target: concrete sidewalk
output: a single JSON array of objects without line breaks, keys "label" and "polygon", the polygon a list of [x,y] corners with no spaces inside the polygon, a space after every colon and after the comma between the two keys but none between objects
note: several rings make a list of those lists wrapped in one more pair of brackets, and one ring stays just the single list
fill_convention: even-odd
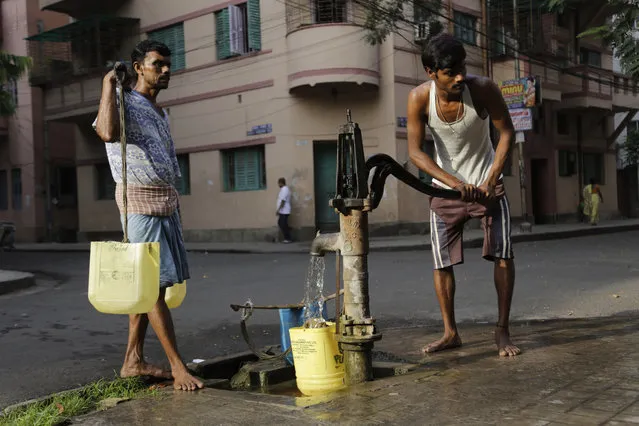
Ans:
[{"label": "concrete sidewalk", "polygon": [[[513,242],[519,242],[566,238],[615,232],[624,232],[634,230],[639,230],[639,219],[607,221],[597,226],[576,223],[552,225],[534,225],[531,233],[522,233],[517,226],[513,225],[512,236]],[[247,253],[264,254],[287,253],[308,253],[311,242],[305,241],[288,244],[284,244],[264,242],[224,242],[186,243],[187,250],[191,252],[226,253]],[[411,235],[409,236],[378,237],[370,239],[370,248],[371,252],[382,251],[402,251],[430,249],[430,235]],[[16,244],[16,251],[45,252],[85,252],[90,250],[90,243],[70,243],[66,244],[50,243],[38,243],[34,244]],[[483,231],[479,229],[471,229],[464,232],[465,247],[481,247],[483,240]]]},{"label": "concrete sidewalk", "polygon": [[30,273],[16,271],[0,270],[0,295],[1,295],[25,289],[33,286],[36,284],[34,275]]},{"label": "concrete sidewalk", "polygon": [[636,356],[639,343],[639,318],[636,314],[602,318],[525,323],[514,325],[512,331],[515,341],[524,351],[516,358],[499,358],[492,340],[492,325],[468,325],[459,327],[465,345],[457,350],[422,356],[419,349],[426,343],[439,337],[439,330],[421,328],[381,330],[384,338],[375,345],[376,354],[421,364],[418,369],[408,374],[369,382],[326,397],[305,398],[295,396],[207,389],[189,394],[170,390],[162,397],[125,402],[107,411],[90,414],[73,420],[73,425],[211,425],[310,424],[485,425],[547,425],[551,424],[586,425],[622,425],[639,423],[639,363]]}]

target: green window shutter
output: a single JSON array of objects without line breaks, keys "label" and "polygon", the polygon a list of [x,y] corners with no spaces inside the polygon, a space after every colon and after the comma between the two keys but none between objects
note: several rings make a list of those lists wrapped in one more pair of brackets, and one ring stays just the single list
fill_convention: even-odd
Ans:
[{"label": "green window shutter", "polygon": [[259,154],[257,150],[253,149],[247,152],[246,165],[246,182],[248,189],[255,190],[260,189],[259,168]]},{"label": "green window shutter", "polygon": [[223,188],[224,192],[232,190],[231,179],[231,170],[230,165],[231,161],[230,157],[233,155],[230,153],[225,151],[221,151],[222,158],[223,182],[224,187]]},{"label": "green window shutter", "polygon": [[216,35],[217,59],[219,60],[227,58],[230,56],[230,43],[229,16],[228,7],[215,14],[216,24]]},{"label": "green window shutter", "polygon": [[161,42],[168,46],[171,51],[172,67],[172,71],[176,71],[184,69],[186,67],[185,54],[184,29],[183,23],[178,24],[148,33],[149,39]]},{"label": "green window shutter", "polygon": [[241,151],[236,151],[234,155],[235,159],[234,170],[235,186],[233,189],[237,191],[243,191],[249,189],[247,185],[247,151],[243,150],[239,150]]},{"label": "green window shutter", "polygon": [[183,24],[179,24],[174,27],[173,34],[173,46],[171,47],[172,53],[172,68],[174,71],[181,70],[186,68],[185,52],[184,28]]},{"label": "green window shutter", "polygon": [[261,27],[260,4],[260,0],[247,0],[247,15],[248,27],[249,51],[261,51]]},{"label": "green window shutter", "polygon": [[265,188],[264,157],[264,149],[262,145],[258,147],[246,148],[227,151],[223,153],[223,171],[224,191],[240,191],[259,190]]}]

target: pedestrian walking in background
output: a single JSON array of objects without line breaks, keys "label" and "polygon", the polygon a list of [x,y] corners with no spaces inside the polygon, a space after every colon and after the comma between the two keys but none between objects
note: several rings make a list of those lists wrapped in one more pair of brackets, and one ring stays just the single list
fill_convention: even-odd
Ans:
[{"label": "pedestrian walking in background", "polygon": [[278,226],[282,232],[284,237],[283,243],[292,243],[291,231],[288,223],[291,212],[291,195],[289,187],[286,184],[285,178],[280,178],[278,181],[278,185],[280,189],[277,197],[276,216],[278,216]]}]

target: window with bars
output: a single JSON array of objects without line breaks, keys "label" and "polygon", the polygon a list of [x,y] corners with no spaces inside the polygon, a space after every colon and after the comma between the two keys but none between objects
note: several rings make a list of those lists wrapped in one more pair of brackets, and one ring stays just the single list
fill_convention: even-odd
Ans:
[{"label": "window with bars", "polygon": [[347,8],[345,0],[313,0],[312,4],[313,6],[313,11],[314,23],[318,24],[325,23],[342,23],[347,21]]},{"label": "window with bars", "polygon": [[22,210],[22,174],[20,168],[15,168],[11,170],[12,199],[12,206],[13,210]]},{"label": "window with bars", "polygon": [[171,60],[172,64],[171,69],[173,71],[178,71],[186,68],[185,53],[184,26],[183,22],[178,24],[174,25],[150,32],[147,34],[149,39],[161,42],[168,46],[171,51]]},{"label": "window with bars", "polygon": [[577,155],[574,151],[564,150],[558,150],[558,173],[560,177],[566,177],[573,176],[576,172],[577,165],[576,162]]},{"label": "window with bars", "polygon": [[477,17],[467,14],[460,12],[454,11],[454,33],[455,37],[464,42],[473,45],[477,45],[477,38],[476,31]]},{"label": "window with bars", "polygon": [[259,146],[233,149],[222,150],[224,191],[228,192],[237,191],[243,191],[260,190],[266,188],[266,171],[264,149],[264,145]]},{"label": "window with bars", "polygon": [[230,5],[224,9],[215,13],[216,37],[217,59],[220,60],[236,56],[240,56],[248,53],[261,50],[261,24],[260,5],[259,0],[249,0],[245,3]]},{"label": "window with bars", "polygon": [[585,48],[580,48],[580,63],[594,67],[601,68],[602,64],[601,52],[599,52]]}]

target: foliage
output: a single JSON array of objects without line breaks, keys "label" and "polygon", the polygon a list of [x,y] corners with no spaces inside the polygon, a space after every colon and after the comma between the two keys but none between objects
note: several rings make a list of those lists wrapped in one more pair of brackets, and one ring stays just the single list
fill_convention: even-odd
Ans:
[{"label": "foliage", "polygon": [[81,389],[60,393],[42,401],[29,404],[4,413],[0,415],[0,426],[50,426],[63,424],[73,417],[84,414],[103,407],[107,407],[118,402],[149,395],[156,395],[157,391],[151,388],[138,378],[117,378],[111,381],[100,380]]},{"label": "foliage", "polygon": [[639,165],[639,130],[634,129],[628,131],[625,142],[621,147],[624,152],[624,166],[630,166]]},{"label": "foliage", "polygon": [[[607,0],[608,6],[612,12],[611,21],[604,25],[590,28],[579,34],[579,38],[594,36],[601,39],[615,51],[615,56],[619,58],[623,71],[634,78],[639,80],[639,30],[634,23],[639,22],[639,2],[636,0]],[[553,11],[561,12],[571,0],[547,0],[548,7]]]},{"label": "foliage", "polygon": [[440,19],[441,15],[441,0],[354,0],[357,4],[364,7],[367,11],[364,27],[367,31],[366,38],[367,42],[372,45],[380,44],[385,41],[390,33],[397,33],[401,23],[414,25],[418,23],[406,18],[404,10],[406,5],[411,4],[415,13],[419,8],[419,13],[423,16],[427,16],[426,22],[428,23],[430,28],[429,35],[432,36],[443,30],[443,26]]},{"label": "foliage", "polygon": [[15,84],[30,68],[32,64],[31,58],[13,55],[6,52],[0,51],[0,116],[12,116],[15,112],[16,106],[14,102],[12,94],[6,90],[8,83],[12,83]]}]

